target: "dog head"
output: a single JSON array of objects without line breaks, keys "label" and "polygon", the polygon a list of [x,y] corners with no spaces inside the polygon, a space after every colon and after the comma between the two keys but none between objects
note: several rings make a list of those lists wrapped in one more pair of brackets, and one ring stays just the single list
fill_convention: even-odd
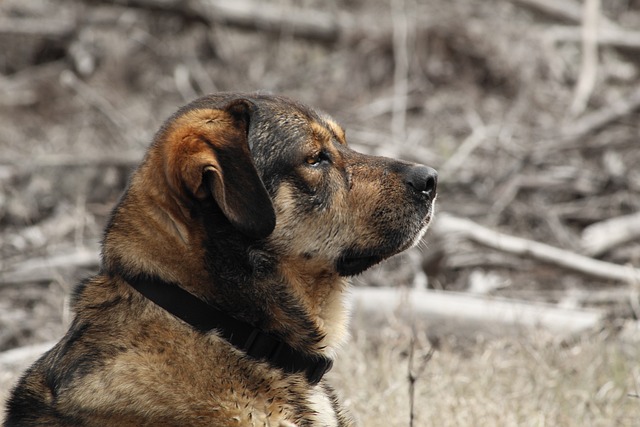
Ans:
[{"label": "dog head", "polygon": [[[432,168],[391,159],[360,154],[347,147],[344,130],[329,117],[284,97],[252,94],[222,94],[201,98],[182,108],[159,131],[145,161],[131,181],[128,196],[144,194],[154,200],[144,202],[160,205],[161,211],[155,218],[178,237],[175,244],[186,245],[192,249],[209,247],[212,240],[232,241],[243,247],[262,248],[281,265],[287,259],[291,265],[312,264],[325,274],[354,275],[420,241],[431,219],[436,195],[437,175]],[[107,231],[105,254],[109,254],[109,234],[114,225],[113,219]]]},{"label": "dog head", "polygon": [[360,154],[347,147],[344,130],[329,117],[284,98],[266,98],[255,101],[259,106],[249,133],[249,141],[254,162],[271,197],[276,215],[276,227],[267,240],[273,244],[274,251],[297,265],[314,264],[329,273],[335,272],[342,276],[357,274],[386,258],[408,248],[420,240],[431,219],[436,195],[437,173],[431,168],[391,159]]},{"label": "dog head", "polygon": [[177,284],[218,306],[231,310],[241,319],[265,329],[296,338],[297,331],[315,330],[309,342],[319,342],[334,329],[336,336],[344,336],[345,316],[341,293],[346,277],[358,274],[377,263],[418,243],[432,218],[438,175],[429,167],[355,152],[347,146],[344,130],[329,117],[285,97],[253,94],[219,94],[198,99],[175,113],[157,133],[155,140],[112,216],[105,235],[103,254],[105,269],[126,278],[136,274],[154,275]]}]

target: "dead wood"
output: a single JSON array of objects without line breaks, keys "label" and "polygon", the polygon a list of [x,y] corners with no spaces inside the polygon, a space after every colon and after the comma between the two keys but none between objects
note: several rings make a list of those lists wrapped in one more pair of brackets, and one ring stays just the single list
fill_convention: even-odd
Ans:
[{"label": "dead wood", "polygon": [[14,17],[8,18],[0,17],[0,35],[16,35],[41,37],[52,39],[62,39],[71,35],[76,29],[76,21],[70,17],[66,16],[60,16],[44,18],[24,17]]},{"label": "dead wood", "polygon": [[[31,66],[8,77],[0,75],[0,93],[2,93],[2,97],[0,97],[0,105],[9,107],[28,106],[34,105],[40,101],[37,86],[40,83],[47,81],[56,81],[66,66],[61,60],[40,65]],[[0,162],[4,161],[3,157]]]},{"label": "dead wood", "polygon": [[640,279],[640,269],[629,266],[623,266],[593,259],[582,255],[541,243],[500,233],[482,226],[469,220],[454,217],[441,212],[436,221],[435,227],[439,234],[456,233],[461,234],[465,237],[483,245],[502,251],[531,258],[605,280],[611,280],[629,283],[637,283]]},{"label": "dead wood", "polygon": [[54,346],[55,341],[29,345],[8,350],[0,353],[0,372],[4,372],[10,365],[27,365],[31,363],[39,356]]},{"label": "dead wood", "polygon": [[582,233],[582,246],[587,254],[594,256],[599,255],[624,243],[640,238],[640,213],[636,213],[628,215],[612,218],[599,222],[593,224],[585,228]]},{"label": "dead wood", "polygon": [[[575,23],[581,22],[583,15],[583,9],[580,2],[578,2],[571,0],[510,0],[513,2],[545,14],[553,18]],[[600,24],[607,27],[610,27],[614,25],[607,19],[603,17]]]},{"label": "dead wood", "polygon": [[575,141],[601,129],[605,126],[630,114],[640,108],[640,89],[636,89],[630,93],[627,97],[620,99],[601,108],[585,115],[564,127],[561,132],[563,140]]},{"label": "dead wood", "polygon": [[616,288],[590,289],[552,290],[522,289],[509,291],[509,296],[528,301],[557,301],[558,304],[564,307],[574,307],[611,305],[612,304],[623,305],[628,304],[630,297],[634,291],[632,287],[626,286],[621,286]]},{"label": "dead wood", "polygon": [[515,3],[517,3],[536,11],[543,13],[551,17],[572,22],[580,22],[582,14],[581,6],[577,2],[562,0],[511,0]]},{"label": "dead wood", "polygon": [[581,67],[576,85],[574,91],[574,97],[570,109],[571,115],[575,117],[583,113],[594,89],[596,81],[598,66],[598,42],[597,44],[599,22],[601,18],[601,7],[600,0],[585,0],[582,24],[581,51]]},{"label": "dead wood", "polygon": [[364,315],[368,317],[396,315],[407,316],[417,320],[427,321],[429,325],[438,325],[447,328],[455,327],[458,334],[459,326],[475,331],[490,331],[497,326],[504,328],[523,328],[542,327],[555,333],[571,335],[593,329],[599,325],[605,313],[594,309],[563,308],[550,304],[466,294],[462,293],[426,290],[362,287],[354,289],[351,296],[354,309],[354,316]]},{"label": "dead wood", "polygon": [[117,153],[97,153],[93,154],[89,153],[80,155],[63,153],[55,153],[44,156],[36,156],[29,159],[27,163],[22,159],[18,159],[4,158],[0,159],[0,165],[4,164],[14,166],[24,172],[49,167],[65,168],[66,167],[99,167],[118,166],[131,167],[137,165],[143,159],[144,151],[138,150],[128,150]]},{"label": "dead wood", "polygon": [[81,247],[66,253],[55,255],[35,258],[5,266],[0,271],[0,287],[7,285],[31,282],[45,282],[55,280],[58,276],[58,271],[64,269],[85,267],[85,268],[98,266],[99,262],[99,250],[96,248]]},{"label": "dead wood", "polygon": [[[610,46],[618,48],[632,49],[635,50],[640,49],[640,32],[621,28],[599,28],[596,43],[600,46]],[[544,37],[552,42],[580,42],[583,37],[581,28],[573,26],[554,26],[545,30]]]},{"label": "dead wood", "polygon": [[[296,8],[265,2],[242,0],[229,1],[217,0],[192,0],[188,1],[176,0],[124,0],[119,2],[131,6],[159,10],[171,11],[192,18],[202,20],[209,24],[223,24],[273,33],[280,34],[326,42],[334,42],[348,35],[353,35],[365,29],[357,26],[349,15],[340,13],[329,13],[318,10]],[[368,30],[376,29],[372,26]]]},{"label": "dead wood", "polygon": [[[566,0],[510,0],[513,2],[545,14],[551,17],[575,24],[580,24],[583,20],[583,8],[580,3]],[[597,40],[594,41],[599,45],[606,45],[621,48],[636,49],[640,49],[640,32],[623,28],[600,14],[598,18],[597,31]],[[545,30],[543,37],[553,41],[563,41],[580,42],[584,40],[583,28],[577,27],[557,26],[553,26]]]},{"label": "dead wood", "polygon": [[105,116],[124,141],[135,142],[135,138],[131,136],[133,132],[134,127],[128,118],[112,105],[111,102],[99,93],[92,87],[79,78],[73,71],[65,70],[60,77],[62,84],[71,89],[85,102],[99,111]]}]

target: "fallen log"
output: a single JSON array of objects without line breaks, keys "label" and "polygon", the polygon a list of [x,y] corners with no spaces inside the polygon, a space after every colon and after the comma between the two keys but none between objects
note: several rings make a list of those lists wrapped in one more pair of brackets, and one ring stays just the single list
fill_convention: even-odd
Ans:
[{"label": "fallen log", "polygon": [[640,269],[629,266],[623,266],[598,260],[569,251],[538,242],[512,236],[497,232],[466,219],[458,218],[442,213],[437,217],[434,227],[440,234],[456,233],[485,246],[506,252],[535,259],[577,272],[606,280],[611,280],[634,284],[640,282]]},{"label": "fallen log", "polygon": [[581,242],[584,249],[589,255],[596,256],[601,254],[626,242],[640,238],[640,213],[636,213],[605,220],[592,224],[584,229],[582,235]]},{"label": "fallen log", "polygon": [[559,307],[551,304],[468,294],[464,293],[429,290],[361,287],[353,290],[351,298],[355,316],[386,316],[393,315],[406,316],[426,322],[439,332],[462,328],[468,331],[504,332],[504,329],[519,329],[542,328],[559,335],[571,335],[598,328],[605,312],[594,309],[570,308]]}]

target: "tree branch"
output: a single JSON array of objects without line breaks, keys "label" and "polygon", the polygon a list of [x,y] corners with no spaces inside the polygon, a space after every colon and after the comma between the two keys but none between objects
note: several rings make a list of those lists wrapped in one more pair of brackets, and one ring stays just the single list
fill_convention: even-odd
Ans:
[{"label": "tree branch", "polygon": [[629,266],[623,266],[594,259],[545,244],[500,233],[492,230],[466,219],[457,218],[441,213],[433,226],[444,235],[448,233],[458,233],[469,239],[486,246],[502,251],[522,256],[528,257],[584,274],[607,280],[613,280],[628,283],[640,283],[640,269]]},{"label": "tree branch", "polygon": [[621,244],[635,239],[640,238],[640,213],[636,213],[605,220],[592,224],[584,229],[582,235],[582,245],[587,253],[594,256],[599,255]]}]

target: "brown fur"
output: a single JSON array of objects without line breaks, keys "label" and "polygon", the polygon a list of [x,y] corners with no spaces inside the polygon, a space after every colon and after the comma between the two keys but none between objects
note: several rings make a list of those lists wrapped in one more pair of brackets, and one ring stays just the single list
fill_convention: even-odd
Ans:
[{"label": "brown fur", "polygon": [[162,426],[348,426],[352,424],[325,381],[311,385],[303,375],[286,373],[264,361],[250,358],[215,332],[201,333],[144,297],[128,284],[133,277],[155,277],[174,284],[234,317],[274,335],[302,353],[333,358],[347,335],[347,314],[344,304],[347,277],[407,248],[421,238],[431,218],[435,196],[435,171],[408,163],[356,153],[347,147],[344,132],[333,120],[289,99],[268,95],[222,94],[201,98],[181,109],[163,125],[115,210],[104,234],[102,271],[78,285],[73,298],[74,320],[66,336],[27,371],[10,397],[6,426]]}]

